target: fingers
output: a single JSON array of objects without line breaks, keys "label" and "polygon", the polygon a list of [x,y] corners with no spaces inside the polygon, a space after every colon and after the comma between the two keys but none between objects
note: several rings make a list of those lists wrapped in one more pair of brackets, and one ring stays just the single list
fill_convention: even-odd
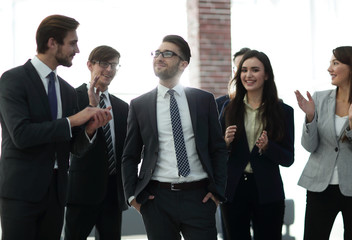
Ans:
[{"label": "fingers", "polygon": [[261,135],[258,139],[256,143],[256,146],[261,150],[265,150],[267,148],[268,144],[268,140],[267,131],[264,130]]},{"label": "fingers", "polygon": [[209,200],[210,197],[211,199],[212,193],[208,192],[210,193],[206,193],[208,194],[203,198],[202,202],[205,203]]},{"label": "fingers", "polygon": [[219,204],[219,200],[217,200],[215,196],[210,192],[208,193],[207,194],[203,199],[202,202],[205,203],[210,199],[212,199],[215,203],[217,207]]},{"label": "fingers", "polygon": [[236,131],[237,131],[237,126],[235,125],[231,125],[233,126],[229,126],[226,130],[225,132],[225,136],[224,138],[226,143],[229,144],[234,140]]},{"label": "fingers", "polygon": [[309,101],[313,101],[313,99],[310,93],[307,91],[307,96]]}]

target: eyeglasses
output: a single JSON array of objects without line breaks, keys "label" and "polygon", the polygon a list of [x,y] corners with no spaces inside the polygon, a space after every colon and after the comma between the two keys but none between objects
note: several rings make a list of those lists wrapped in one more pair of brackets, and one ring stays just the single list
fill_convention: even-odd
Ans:
[{"label": "eyeglasses", "polygon": [[111,63],[103,61],[91,61],[94,63],[98,63],[100,67],[104,68],[105,69],[109,67],[110,65],[112,70],[113,69],[117,70],[122,66],[119,64],[115,63]]},{"label": "eyeglasses", "polygon": [[158,50],[154,51],[156,52],[151,52],[151,55],[155,58],[156,58],[160,55],[162,55],[163,58],[170,58],[174,56],[178,56],[180,59],[184,61],[183,58],[174,52],[169,50],[167,50],[163,52],[162,52]]}]

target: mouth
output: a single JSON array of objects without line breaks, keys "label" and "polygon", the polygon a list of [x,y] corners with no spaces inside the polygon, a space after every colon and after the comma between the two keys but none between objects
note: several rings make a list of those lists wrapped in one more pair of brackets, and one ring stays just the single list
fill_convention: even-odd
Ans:
[{"label": "mouth", "polygon": [[245,80],[245,83],[249,85],[252,85],[257,81],[253,80]]},{"label": "mouth", "polygon": [[112,76],[107,74],[103,74],[100,76],[102,76],[109,79],[113,77]]}]

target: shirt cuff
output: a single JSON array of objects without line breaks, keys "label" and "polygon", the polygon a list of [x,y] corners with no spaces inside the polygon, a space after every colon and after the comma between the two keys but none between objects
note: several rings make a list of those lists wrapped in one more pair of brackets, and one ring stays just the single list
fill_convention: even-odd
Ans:
[{"label": "shirt cuff", "polygon": [[128,199],[128,202],[131,206],[131,203],[135,198],[136,197],[132,196]]},{"label": "shirt cuff", "polygon": [[72,139],[72,131],[70,122],[69,118],[66,118],[68,122],[69,128],[70,136]]},{"label": "shirt cuff", "polygon": [[86,137],[88,140],[90,144],[92,144],[96,138],[97,132],[97,130],[96,130],[92,138],[90,140],[90,138],[85,130],[85,133]]}]

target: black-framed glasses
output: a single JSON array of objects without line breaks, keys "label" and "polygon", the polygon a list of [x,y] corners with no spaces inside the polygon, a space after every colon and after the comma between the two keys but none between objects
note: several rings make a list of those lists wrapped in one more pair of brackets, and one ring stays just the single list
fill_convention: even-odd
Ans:
[{"label": "black-framed glasses", "polygon": [[183,58],[174,52],[169,50],[167,50],[163,52],[162,52],[158,50],[157,50],[153,52],[151,52],[151,55],[155,58],[156,58],[160,55],[162,55],[163,58],[170,58],[174,56],[178,56],[182,61],[183,59]]},{"label": "black-framed glasses", "polygon": [[105,61],[91,61],[94,63],[98,63],[100,67],[104,68],[105,69],[109,67],[110,65],[112,70],[113,69],[118,70],[121,66],[120,64],[107,62]]}]

